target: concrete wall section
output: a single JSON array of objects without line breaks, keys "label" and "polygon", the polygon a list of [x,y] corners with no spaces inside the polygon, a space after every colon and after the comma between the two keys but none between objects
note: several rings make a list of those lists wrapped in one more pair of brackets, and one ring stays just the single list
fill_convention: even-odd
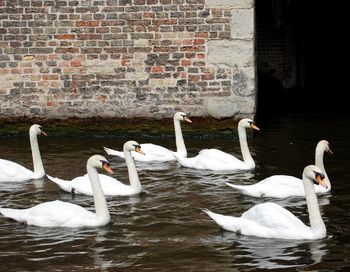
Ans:
[{"label": "concrete wall section", "polygon": [[54,118],[85,117],[171,117],[175,111],[180,110],[187,112],[194,116],[212,116],[216,118],[254,116],[256,89],[255,85],[254,26],[254,0],[152,0],[48,1],[18,1],[4,0],[0,8],[0,115],[7,118],[28,117]]},{"label": "concrete wall section", "polygon": [[213,40],[208,42],[208,64],[214,66],[218,69],[223,69],[228,70],[231,78],[231,93],[226,97],[222,98],[212,97],[205,100],[210,115],[216,118],[222,118],[236,116],[248,116],[253,117],[255,112],[256,102],[256,72],[254,44],[255,30],[254,12],[253,1],[230,1],[226,0],[212,1],[205,2],[211,7],[224,7],[231,12],[230,27],[231,25],[231,35],[230,39],[223,41]]}]

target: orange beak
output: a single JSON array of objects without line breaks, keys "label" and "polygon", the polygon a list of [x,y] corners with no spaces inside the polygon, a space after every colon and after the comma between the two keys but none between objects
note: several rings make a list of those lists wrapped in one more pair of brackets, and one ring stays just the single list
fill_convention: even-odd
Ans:
[{"label": "orange beak", "polygon": [[145,154],[141,149],[140,147],[137,147],[136,146],[135,151],[143,155],[145,155]]},{"label": "orange beak", "polygon": [[325,183],[324,179],[321,179],[323,178],[319,175],[317,175],[316,178],[317,183],[326,189],[328,188],[327,184]]},{"label": "orange beak", "polygon": [[193,123],[192,122],[186,115],[184,118],[184,122],[185,121],[189,123]]},{"label": "orange beak", "polygon": [[250,127],[254,129],[259,131],[260,130],[253,122],[253,125],[252,123]]},{"label": "orange beak", "polygon": [[103,165],[103,169],[107,172],[111,174],[113,174],[113,172],[109,165],[106,163],[104,164]]},{"label": "orange beak", "polygon": [[49,136],[48,135],[45,131],[41,130],[41,135],[45,136]]}]

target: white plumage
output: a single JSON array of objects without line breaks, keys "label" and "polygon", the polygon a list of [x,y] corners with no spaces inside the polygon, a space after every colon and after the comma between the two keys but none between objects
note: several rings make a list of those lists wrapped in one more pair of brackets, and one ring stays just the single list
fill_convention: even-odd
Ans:
[{"label": "white plumage", "polygon": [[326,186],[324,180],[324,176],[319,167],[312,165],[308,165],[303,172],[303,179],[306,195],[306,199],[309,215],[310,227],[304,224],[300,219],[284,208],[274,203],[265,203],[257,205],[245,212],[239,217],[227,216],[215,213],[205,209],[204,211],[220,226],[224,229],[229,231],[238,232],[244,235],[248,235],[267,238],[292,239],[319,239],[326,236],[326,228],[321,216],[313,184],[313,180],[319,182],[322,186]]},{"label": "white plumage", "polygon": [[247,142],[246,135],[246,128],[252,128],[258,130],[260,129],[255,125],[254,121],[248,118],[244,118],[238,122],[238,131],[239,139],[243,160],[241,160],[230,154],[224,152],[217,149],[205,149],[200,151],[196,157],[188,158],[175,155],[178,162],[184,167],[199,169],[203,169],[220,171],[229,170],[249,170],[255,168],[255,163],[250,153]]},{"label": "white plumage", "polygon": [[87,162],[87,170],[94,194],[95,209],[95,213],[88,210],[78,205],[67,202],[63,202],[58,200],[42,203],[27,209],[0,208],[0,213],[7,217],[17,221],[32,225],[43,227],[88,227],[101,226],[107,224],[110,220],[110,216],[107,205],[106,200],[99,182],[98,173],[96,168],[102,168],[108,172],[113,173],[109,166],[108,161],[103,157],[99,155],[93,155]]},{"label": "white plumage", "polygon": [[[129,141],[125,143],[123,148],[127,166],[128,167],[129,177],[130,184],[125,184],[110,176],[99,174],[99,179],[105,196],[126,196],[139,194],[142,190],[142,188],[135,165],[133,160],[131,156],[131,152],[137,152],[137,154],[144,154],[143,151],[138,143],[134,141]],[[71,180],[64,180],[56,177],[56,178],[47,175],[48,178],[59,186],[63,190],[67,192],[73,192],[77,194],[94,195],[89,180],[87,173],[86,175],[77,177]]]},{"label": "white plumage", "polygon": [[[141,144],[142,148],[146,155],[141,155],[135,152],[132,152],[132,157],[133,155],[134,160],[139,161],[148,162],[155,161],[160,162],[173,161],[177,159],[173,156],[175,154],[180,157],[187,157],[187,150],[184,141],[182,133],[180,121],[185,121],[189,123],[193,123],[187,116],[184,112],[177,112],[174,116],[173,120],[174,120],[175,137],[177,150],[178,151],[174,152],[166,148],[156,144],[148,143]],[[104,149],[108,155],[117,156],[125,159],[124,152],[119,151],[104,147]]]},{"label": "white plumage", "polygon": [[[305,196],[305,192],[303,183],[302,179],[293,176],[285,175],[273,175],[255,184],[249,185],[237,185],[229,183],[225,183],[229,186],[240,191],[243,194],[256,197],[267,197],[284,198],[292,196]],[[329,192],[331,189],[331,184],[329,179],[326,173],[323,161],[324,152],[333,153],[330,149],[328,141],[324,140],[320,140],[317,145],[315,152],[315,165],[318,166],[325,175],[325,182],[327,185],[327,189],[319,185],[314,185],[316,194],[321,194]]]},{"label": "white plumage", "polygon": [[48,135],[42,129],[40,125],[35,124],[30,127],[29,133],[33,162],[34,171],[30,170],[19,164],[5,159],[0,159],[0,182],[19,182],[28,180],[33,179],[39,179],[45,176],[45,172],[40,153],[37,137],[39,135]]}]

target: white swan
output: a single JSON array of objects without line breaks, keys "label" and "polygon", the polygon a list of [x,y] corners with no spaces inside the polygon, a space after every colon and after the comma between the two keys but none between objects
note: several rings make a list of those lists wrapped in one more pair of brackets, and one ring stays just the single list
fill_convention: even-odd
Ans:
[{"label": "white swan", "polygon": [[[142,148],[146,155],[142,155],[132,152],[132,155],[136,161],[141,161],[145,162],[156,161],[160,162],[173,161],[177,159],[173,155],[174,153],[181,157],[187,157],[187,152],[183,137],[181,128],[180,121],[185,121],[189,123],[193,123],[192,122],[185,113],[181,112],[177,112],[174,116],[174,120],[175,136],[177,151],[175,152],[171,151],[164,147],[150,143],[141,144]],[[124,154],[125,153],[105,147],[104,148],[107,154],[124,158]]]},{"label": "white swan", "polygon": [[0,159],[0,182],[4,181],[9,182],[17,182],[33,179],[39,179],[45,176],[45,172],[40,153],[37,136],[42,135],[47,136],[46,132],[42,128],[40,125],[35,124],[30,127],[29,133],[32,155],[34,171],[32,171],[14,162],[8,160]]},{"label": "white swan", "polygon": [[90,211],[78,205],[67,202],[57,201],[46,202],[27,209],[20,209],[0,208],[0,213],[7,217],[17,221],[32,225],[43,227],[93,227],[106,225],[110,220],[110,216],[105,198],[99,180],[97,168],[102,168],[109,173],[113,173],[107,160],[103,156],[95,155],[88,159],[86,167],[94,195],[94,200],[96,213]]},{"label": "white swan", "polygon": [[259,130],[254,121],[248,118],[244,118],[238,122],[238,131],[240,146],[243,158],[243,161],[242,161],[230,154],[224,152],[217,149],[202,149],[196,157],[188,158],[181,157],[174,154],[179,163],[184,167],[194,168],[198,169],[219,170],[249,170],[255,168],[255,163],[250,153],[247,142],[246,135],[246,128],[252,128],[256,130]]},{"label": "white swan", "polygon": [[[257,197],[267,197],[284,198],[292,196],[305,196],[305,192],[303,184],[303,181],[299,178],[293,176],[283,175],[273,175],[255,184],[249,185],[236,185],[229,183],[225,183],[233,188],[239,190],[243,194],[252,196]],[[325,176],[324,180],[327,186],[327,189],[319,185],[315,184],[315,192],[318,194],[328,193],[331,189],[331,184],[329,179],[326,173],[323,161],[324,152],[332,153],[328,141],[324,140],[318,141],[315,151],[315,165],[319,167]]]},{"label": "white swan", "polygon": [[[142,190],[142,188],[138,175],[131,153],[133,151],[144,154],[140,146],[137,142],[133,141],[128,141],[123,145],[124,154],[128,170],[129,176],[130,185],[127,185],[110,176],[99,174],[100,182],[105,196],[113,196],[117,195],[122,196],[127,196],[139,194]],[[79,194],[89,195],[93,195],[93,191],[90,184],[89,179],[87,175],[77,177],[70,181],[52,177],[47,175],[48,178],[59,186],[63,190],[67,192],[71,192]]]},{"label": "white swan", "polygon": [[226,230],[240,233],[244,235],[248,235],[267,238],[292,239],[307,239],[311,240],[323,238],[326,236],[326,228],[321,216],[313,183],[314,180],[325,187],[327,186],[324,181],[324,175],[321,171],[321,169],[314,165],[305,166],[303,173],[303,181],[305,189],[307,206],[309,215],[310,227],[306,225],[298,218],[284,208],[274,203],[265,203],[257,205],[245,212],[239,217],[227,216],[215,213],[208,210],[204,210],[216,223]]}]

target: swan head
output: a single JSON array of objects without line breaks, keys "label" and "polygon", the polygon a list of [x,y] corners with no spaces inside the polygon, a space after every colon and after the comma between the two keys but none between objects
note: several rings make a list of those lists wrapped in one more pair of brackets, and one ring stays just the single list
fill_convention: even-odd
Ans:
[{"label": "swan head", "polygon": [[103,169],[107,172],[111,174],[113,174],[113,172],[111,168],[110,169],[110,164],[106,158],[100,155],[94,155],[90,157],[87,162],[87,165],[89,165],[97,169],[99,169],[97,168]]},{"label": "swan head", "polygon": [[244,118],[239,121],[238,126],[242,127],[243,128],[251,128],[256,130],[260,130],[256,125],[254,120],[253,120],[249,118]]},{"label": "swan head", "polygon": [[326,140],[322,140],[320,141],[319,141],[316,148],[325,151],[330,154],[333,154],[332,150],[330,149],[330,145],[328,141]]},{"label": "swan head", "polygon": [[130,151],[134,151],[139,153],[143,155],[145,155],[145,153],[141,150],[141,146],[138,142],[134,141],[127,141],[124,145],[123,150]]},{"label": "swan head", "polygon": [[306,167],[305,166],[303,173],[303,178],[305,177],[315,182],[315,183],[320,185],[326,189],[328,188],[328,187],[325,181],[324,182],[325,177],[320,168],[314,165],[310,165]]},{"label": "swan head", "polygon": [[41,126],[37,124],[35,124],[31,126],[29,132],[30,135],[42,135],[47,136],[47,133],[43,130]]},{"label": "swan head", "polygon": [[193,123],[192,122],[189,117],[188,117],[186,113],[182,112],[177,112],[174,116],[174,120],[179,121],[184,121],[189,123]]}]

